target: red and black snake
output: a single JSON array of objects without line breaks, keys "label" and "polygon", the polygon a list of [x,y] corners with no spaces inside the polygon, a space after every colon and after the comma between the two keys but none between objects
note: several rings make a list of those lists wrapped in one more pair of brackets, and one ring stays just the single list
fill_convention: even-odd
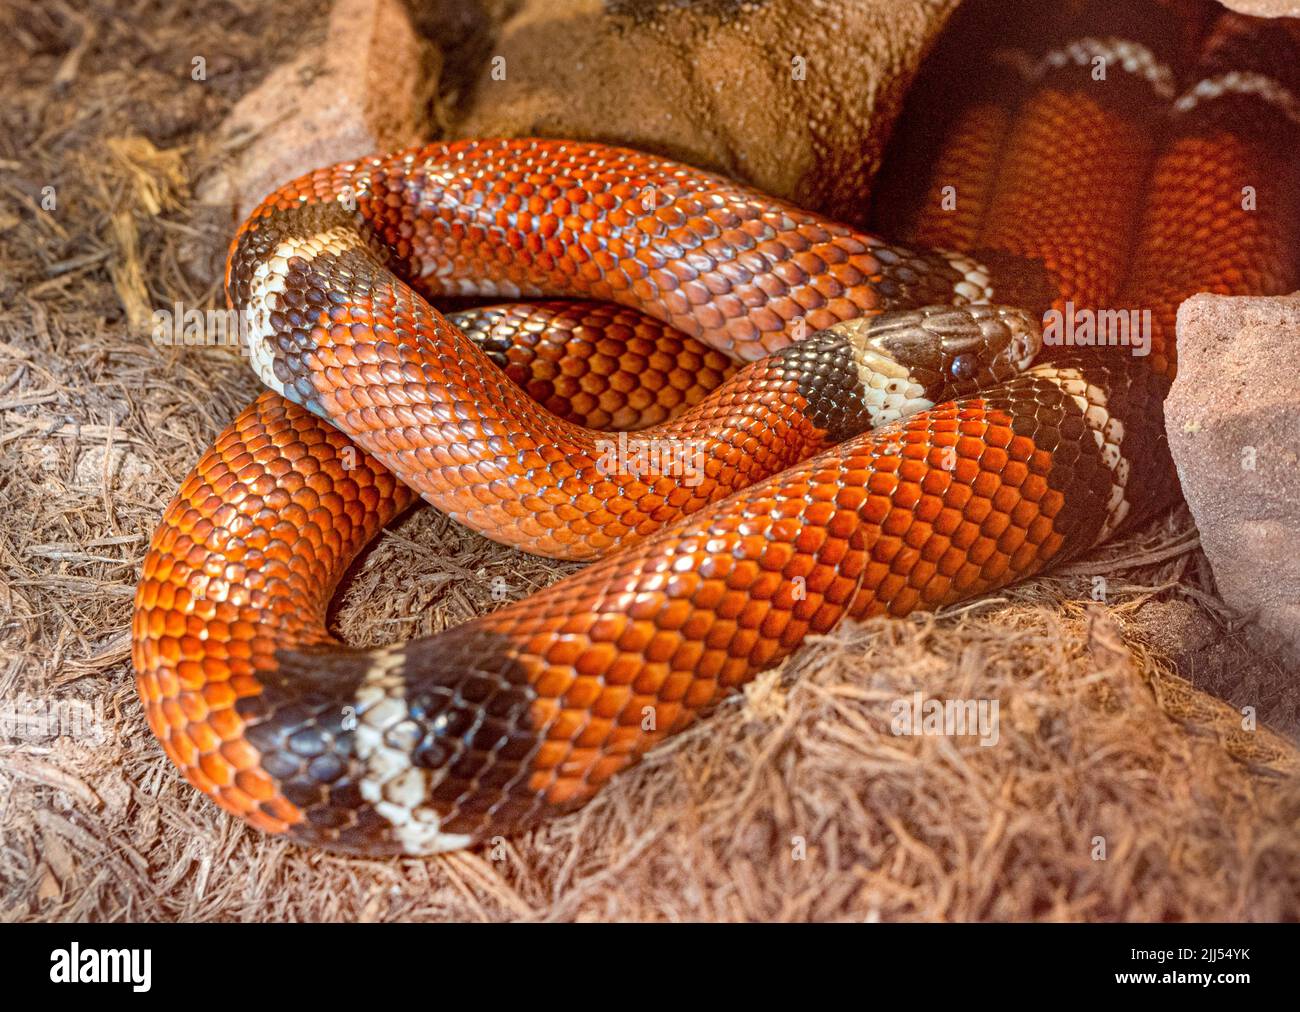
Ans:
[{"label": "red and black snake", "polygon": [[[915,246],[895,245],[666,159],[596,144],[533,139],[448,142],[317,171],[276,190],[239,229],[227,267],[228,298],[257,321],[249,350],[267,391],[218,438],[167,509],[144,564],[134,613],[134,663],[150,726],[191,783],[259,828],[345,852],[420,854],[461,847],[584,803],[612,776],[737,687],[843,619],[939,607],[1034,574],[1165,508],[1178,495],[1160,409],[1174,370],[1174,311],[1193,292],[1280,294],[1297,286],[1296,57],[1280,29],[1181,1],[1086,21],[1070,15],[1048,35],[963,75],[963,99],[936,106],[929,139],[876,197],[878,219]],[[326,631],[326,607],[348,564],[418,493],[487,535],[538,553],[599,560],[542,592],[429,639],[369,651],[344,647]],[[1150,327],[1117,343],[1052,343],[1022,372],[1039,318],[1073,309],[1150,311]],[[640,428],[637,440],[698,450],[695,468],[607,466],[609,428]],[[460,295],[593,299],[440,315],[425,298]]]}]

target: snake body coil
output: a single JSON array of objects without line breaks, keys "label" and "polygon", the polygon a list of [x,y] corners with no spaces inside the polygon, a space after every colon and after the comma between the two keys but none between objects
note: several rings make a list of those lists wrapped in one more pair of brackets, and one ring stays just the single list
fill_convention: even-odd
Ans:
[{"label": "snake body coil", "polygon": [[[1168,505],[1177,494],[1159,409],[1173,372],[1176,305],[1195,291],[1265,294],[1289,291],[1297,281],[1295,175],[1276,139],[1297,136],[1293,54],[1277,32],[1228,16],[1201,33],[1157,7],[1098,38],[1071,24],[1059,38],[1003,64],[999,98],[981,93],[943,113],[942,140],[884,212],[893,233],[961,253],[893,245],[681,164],[603,145],[530,139],[444,143],[313,172],[271,194],[240,229],[229,260],[228,295],[260,321],[251,348],[255,368],[271,387],[222,434],[169,505],[144,564],[134,619],[134,661],[151,728],[192,783],[263,830],[358,854],[428,853],[466,845],[584,803],[611,777],[736,687],[842,619],[939,607],[1036,573]],[[326,606],[347,565],[418,493],[488,536],[538,553],[600,560],[539,594],[434,637],[377,650],[347,649],[326,631]],[[1023,373],[1039,318],[1079,308],[1151,311],[1143,341],[1054,343]],[[698,476],[601,463],[614,428],[643,427],[646,444],[699,446]],[[424,298],[449,295],[599,299],[615,305],[509,307],[445,319]],[[933,195],[955,180],[960,214],[942,214]],[[1090,73],[1099,55],[1110,69],[1104,86]]]}]

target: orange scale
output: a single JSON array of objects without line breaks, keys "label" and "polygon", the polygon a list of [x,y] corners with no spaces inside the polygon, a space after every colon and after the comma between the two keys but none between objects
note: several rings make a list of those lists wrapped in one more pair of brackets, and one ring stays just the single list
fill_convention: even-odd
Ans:
[{"label": "orange scale", "polygon": [[[530,779],[529,786],[533,792],[544,796],[550,804],[565,807],[579,804],[587,799],[595,791],[582,780],[583,772],[589,767],[593,757],[589,754],[585,757],[572,760],[576,773],[567,775],[558,772],[553,776],[539,774]],[[570,765],[566,760],[565,769]]]},{"label": "orange scale", "polygon": [[627,737],[611,744],[606,755],[592,763],[586,775],[587,783],[593,788],[604,783],[632,763],[632,753],[636,750],[640,735],[636,737]]},{"label": "orange scale", "polygon": [[831,298],[826,307],[829,314],[836,321],[843,321],[855,319],[862,315],[863,310],[876,308],[879,302],[878,297],[869,289],[864,288],[853,291],[849,297]]},{"label": "orange scale", "polygon": [[876,596],[881,601],[893,601],[900,591],[906,586],[907,580],[905,572],[901,573],[892,569],[878,584]]},{"label": "orange scale", "polygon": [[200,690],[207,705],[210,710],[223,710],[234,705],[236,698],[235,694],[226,681],[211,679],[203,684]]},{"label": "orange scale", "polygon": [[1039,546],[1031,542],[1025,542],[1022,537],[1022,542],[1011,556],[1010,566],[1013,571],[1020,574],[1026,574],[1037,568],[1039,553]]},{"label": "orange scale", "polygon": [[693,639],[702,639],[712,626],[718,603],[722,600],[726,592],[722,584],[715,582],[703,583],[694,594],[687,594],[677,599],[688,602],[692,609],[688,618],[680,628],[681,636]]},{"label": "orange scale", "polygon": [[1039,472],[1050,466],[1051,457],[1049,453],[1038,449],[1029,437],[1017,436],[1011,442],[1006,449],[1011,460],[1026,462],[1034,460],[1033,469]]},{"label": "orange scale", "polygon": [[968,557],[972,563],[981,567],[994,556],[996,550],[996,536],[981,536],[970,548],[967,553]]},{"label": "orange scale", "polygon": [[948,578],[955,578],[966,564],[967,560],[967,553],[964,546],[950,543],[936,562],[936,567],[939,574]]},{"label": "orange scale", "polygon": [[559,769],[574,749],[566,738],[543,741],[533,754],[532,765],[536,772],[528,783],[537,791],[545,790],[546,784],[550,782],[547,771]]},{"label": "orange scale", "polygon": [[943,496],[953,483],[959,460],[953,460],[950,465],[943,451],[937,451],[931,447],[918,446],[916,452],[919,463],[919,481],[922,489],[927,495]]},{"label": "orange scale", "polygon": [[1021,499],[1014,506],[1010,514],[1013,523],[1022,528],[1028,528],[1040,514],[1037,505]]},{"label": "orange scale", "polygon": [[[656,626],[652,620],[638,619],[626,626],[613,643],[600,643],[595,645],[602,648],[609,647],[611,651],[615,648],[633,654],[644,649],[656,632]],[[647,606],[651,602],[643,602],[643,612],[656,618],[661,603],[657,599],[652,606]]]},{"label": "orange scale", "polygon": [[[146,707],[154,707],[161,695],[157,685],[157,679],[153,674],[136,676],[136,687]],[[144,662],[137,665],[140,670],[148,670],[151,665],[148,659],[148,651],[141,651]]]},{"label": "orange scale", "polygon": [[[629,709],[629,705],[633,699],[633,694],[631,688],[627,686],[611,686],[605,688],[591,704],[591,710],[594,716],[602,720],[615,721],[620,721],[621,716]],[[635,719],[639,722],[639,714]]]},{"label": "orange scale", "polygon": [[230,784],[219,784],[218,788],[223,805],[243,817],[248,817],[257,810],[257,800],[250,796],[239,787],[235,781],[235,775],[232,771]]},{"label": "orange scale", "polygon": [[1022,502],[1016,490],[1004,486],[998,488],[991,499],[994,510],[1009,515]]},{"label": "orange scale", "polygon": [[922,483],[931,472],[931,466],[926,458],[925,448],[918,446],[908,446],[903,447],[903,454],[899,461],[897,472],[900,480],[916,485],[918,494]]},{"label": "orange scale", "polygon": [[[749,658],[759,640],[760,635],[757,628],[742,628],[736,633],[728,647],[727,653],[729,658],[720,672],[719,681],[725,684],[730,680],[731,672],[738,670],[731,664],[731,660]],[[741,681],[747,681],[750,674],[742,664],[739,669]]]},{"label": "orange scale", "polygon": [[970,462],[958,461],[958,466],[952,471],[953,481],[943,490],[943,499],[946,505],[958,510],[963,510],[976,494],[973,487],[980,473],[975,465]]},{"label": "orange scale", "polygon": [[[959,437],[955,445],[959,459],[963,458],[973,460],[980,460],[982,469],[986,471],[997,469],[988,467],[983,461],[984,454],[990,450],[983,442],[984,435],[981,431],[980,438],[964,435]],[[999,452],[997,456],[1001,459],[1005,459]]]},{"label": "orange scale", "polygon": [[1002,473],[1009,460],[1009,455],[1005,450],[992,446],[986,446],[980,456],[980,464],[982,469],[1000,474],[1005,483],[1006,477]]},{"label": "orange scale", "polygon": [[545,700],[534,701],[530,714],[532,727],[537,728],[545,728],[546,739],[558,742],[570,743],[586,725],[587,715],[585,709],[558,709],[558,703]]},{"label": "orange scale", "polygon": [[151,717],[151,726],[156,734],[168,748],[169,754],[175,763],[184,769],[194,766],[198,762],[199,750],[190,736],[184,729],[176,729],[168,733],[167,726],[163,720],[156,723]]},{"label": "orange scale", "polygon": [[674,734],[682,729],[692,721],[694,714],[679,702],[670,702],[662,700],[654,704],[656,730],[659,736],[664,737]]},{"label": "orange scale", "polygon": [[963,595],[967,595],[978,592],[977,588],[983,586],[980,569],[980,565],[968,560],[953,578],[954,591]]},{"label": "orange scale", "polygon": [[983,436],[984,440],[989,446],[1004,450],[1010,446],[1015,437],[1011,429],[1003,425],[990,425]]},{"label": "orange scale", "polygon": [[[1008,527],[999,538],[997,543],[998,551],[1012,557],[1026,542],[1026,530],[1022,527],[1013,525]],[[1030,550],[1036,550],[1036,546],[1030,545]]]},{"label": "orange scale", "polygon": [[990,585],[1000,585],[1006,576],[1011,562],[1007,556],[1000,554],[994,554],[981,568],[981,577],[988,581]]},{"label": "orange scale", "polygon": [[[188,724],[187,730],[196,748],[205,753],[216,750],[223,740],[233,740],[243,733],[243,723],[233,709],[213,711],[206,721]],[[173,724],[179,723],[172,719]]]},{"label": "orange scale", "polygon": [[963,550],[968,550],[981,537],[981,525],[986,516],[967,516],[956,530],[952,533],[951,538],[953,545]]},{"label": "orange scale", "polygon": [[991,538],[998,538],[1011,524],[1011,519],[1008,513],[999,510],[995,507],[984,520],[981,526],[981,534]]},{"label": "orange scale", "polygon": [[[678,703],[684,698],[696,676],[691,670],[681,669],[666,673],[661,666],[656,665],[653,669],[654,673],[652,677],[647,677],[644,673],[638,676],[632,687],[640,695],[649,695],[656,696],[661,705],[667,703]],[[702,646],[695,643],[697,660],[702,651]]]},{"label": "orange scale", "polygon": [[206,701],[200,693],[192,691],[182,691],[177,698],[181,710],[189,722],[199,722],[207,718],[209,711]]},{"label": "orange scale", "polygon": [[935,608],[956,597],[953,591],[953,583],[951,575],[940,572],[934,575],[921,589],[921,598],[926,607]]},{"label": "orange scale", "polygon": [[[936,493],[922,492],[913,509],[913,515],[920,521],[933,524],[945,511],[944,500]],[[948,510],[949,514],[956,512]]]},{"label": "orange scale", "polygon": [[735,631],[734,623],[716,623],[702,642],[706,650],[694,674],[695,678],[715,678],[721,670],[726,650]]},{"label": "orange scale", "polygon": [[573,663],[573,667],[582,678],[598,678],[614,659],[616,652],[615,644],[609,643],[597,643],[586,647]]},{"label": "orange scale", "polygon": [[797,561],[799,565],[790,567],[786,575],[792,586],[795,578],[804,577],[804,591],[815,593],[822,593],[834,579],[838,564],[847,552],[847,543],[836,543],[833,559],[826,559],[825,551],[819,558],[802,557]]},{"label": "orange scale", "polygon": [[[934,500],[935,506],[933,513],[933,518],[929,520],[935,532],[941,535],[951,537],[959,530],[968,519],[960,508],[956,508],[949,500],[949,496],[942,500]],[[930,517],[921,516],[924,521]]]},{"label": "orange scale", "polygon": [[[775,612],[768,617],[760,631],[761,637],[749,653],[748,662],[752,668],[765,668],[802,641],[807,632],[807,623],[798,620],[784,612]],[[741,673],[741,684],[749,680],[752,675],[752,671]]]},{"label": "orange scale", "polygon": [[247,771],[257,769],[260,763],[260,753],[242,737],[222,743],[220,750],[223,758],[231,764],[236,771]]},{"label": "orange scale", "polygon": [[155,584],[153,596],[157,607],[163,609],[170,610],[176,608],[176,598],[180,589],[174,584],[169,583],[165,584]]},{"label": "orange scale", "polygon": [[970,486],[972,493],[980,499],[991,500],[1001,487],[998,477],[993,472],[981,470],[975,477]]},{"label": "orange scale", "polygon": [[215,788],[223,793],[232,786],[235,773],[234,769],[216,752],[205,752],[199,759],[198,768]]},{"label": "orange scale", "polygon": [[913,516],[905,509],[892,509],[880,525],[882,535],[893,538],[902,538],[911,529],[913,522]]},{"label": "orange scale", "polygon": [[613,722],[607,719],[593,718],[588,713],[589,721],[574,740],[574,752],[564,766],[564,771],[568,773],[577,767],[576,756],[585,755],[589,763],[591,757],[601,749],[609,738],[613,729]]},{"label": "orange scale", "polygon": [[921,603],[921,591],[915,587],[907,586],[900,590],[889,602],[889,614],[900,617],[906,616],[916,609]]},{"label": "orange scale", "polygon": [[756,599],[751,594],[749,599],[736,616],[736,626],[741,629],[753,629],[758,627],[762,620],[764,615],[772,608],[766,599]]},{"label": "orange scale", "polygon": [[224,802],[219,792],[219,785],[208,776],[198,764],[187,764],[182,767],[184,774],[189,781],[202,792],[213,798],[216,802],[224,808],[229,808]]},{"label": "orange scale", "polygon": [[931,529],[922,545],[917,546],[921,548],[922,558],[931,563],[936,563],[948,550],[951,544],[950,538],[936,533]]},{"label": "orange scale", "polygon": [[[698,677],[690,685],[682,701],[684,706],[693,711],[697,711],[713,702],[718,694],[719,682],[707,677]],[[724,675],[728,666],[723,655],[718,655],[720,666],[720,678]]]},{"label": "orange scale", "polygon": [[1041,545],[1047,541],[1053,532],[1054,526],[1052,519],[1040,514],[1036,516],[1028,526],[1027,535],[1029,541],[1034,544]]},{"label": "orange scale", "polygon": [[822,595],[829,605],[846,605],[858,591],[858,586],[861,582],[861,576],[866,567],[866,561],[862,558],[856,559],[862,566],[853,566],[845,565],[840,567],[839,573]]}]

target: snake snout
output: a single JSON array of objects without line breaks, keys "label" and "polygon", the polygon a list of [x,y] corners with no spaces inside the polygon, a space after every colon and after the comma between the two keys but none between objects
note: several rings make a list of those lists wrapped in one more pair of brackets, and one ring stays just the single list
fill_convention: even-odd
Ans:
[{"label": "snake snout", "polygon": [[1011,333],[1004,358],[1015,374],[1029,367],[1041,350],[1043,343],[1041,322],[1026,311],[1012,308],[1003,310],[1004,320]]}]

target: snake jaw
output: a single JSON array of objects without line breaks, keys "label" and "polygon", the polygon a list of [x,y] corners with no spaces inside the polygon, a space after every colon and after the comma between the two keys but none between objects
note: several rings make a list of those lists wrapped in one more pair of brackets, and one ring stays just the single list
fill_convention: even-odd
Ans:
[{"label": "snake jaw", "polygon": [[865,403],[873,427],[877,427],[932,407],[935,402],[926,395],[928,387],[914,375],[912,370],[883,348],[869,340],[856,350],[856,364],[861,387],[860,395]]}]

